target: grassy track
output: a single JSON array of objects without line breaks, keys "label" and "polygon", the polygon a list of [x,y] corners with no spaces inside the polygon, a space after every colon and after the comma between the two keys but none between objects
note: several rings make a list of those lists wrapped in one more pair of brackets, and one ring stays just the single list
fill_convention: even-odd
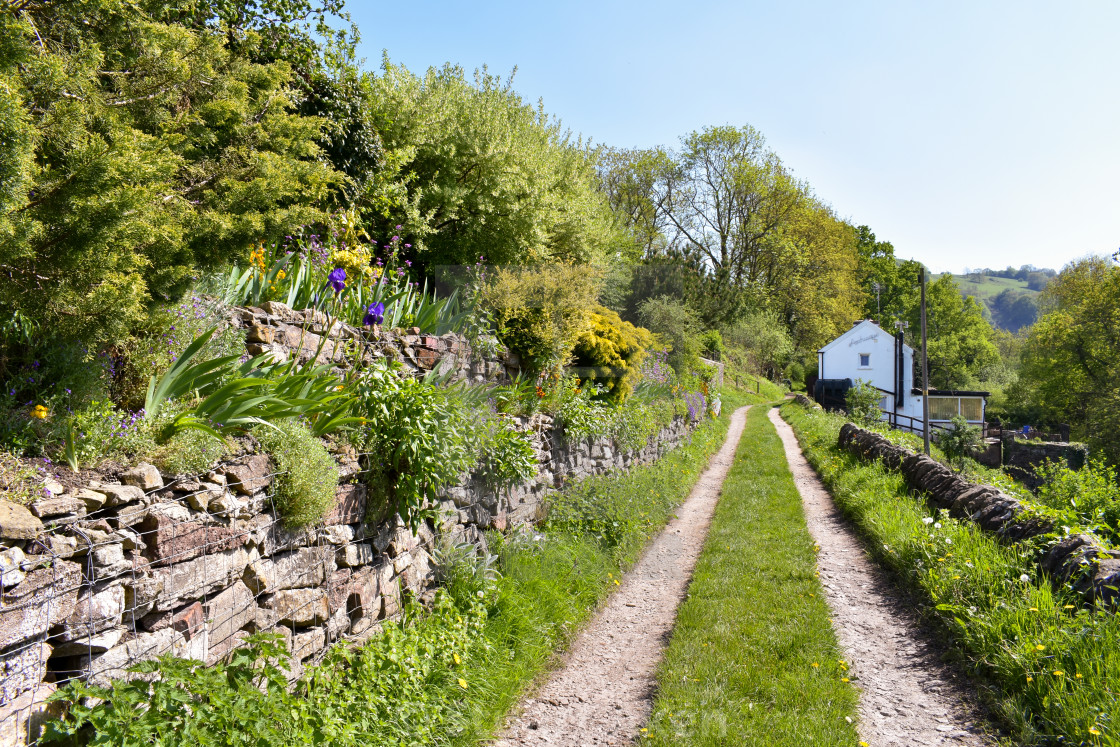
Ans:
[{"label": "grassy track", "polygon": [[473,745],[491,735],[510,708],[516,704],[531,681],[545,672],[556,651],[564,647],[600,603],[615,587],[618,576],[635,561],[650,538],[662,529],[724,441],[733,409],[760,398],[726,391],[721,396],[724,409],[720,418],[701,427],[694,435],[691,444],[671,452],[655,464],[634,468],[629,473],[591,478],[568,490],[569,499],[563,506],[566,520],[562,526],[544,527],[543,541],[529,545],[506,543],[500,550],[499,598],[470,657],[470,690],[455,692],[458,728],[450,730],[448,744]]},{"label": "grassy track", "polygon": [[1038,571],[1033,551],[1026,545],[1005,545],[970,522],[959,522],[942,513],[933,513],[922,499],[911,496],[902,477],[876,462],[862,463],[835,445],[842,419],[787,403],[782,414],[793,427],[808,460],[821,475],[841,509],[848,514],[866,538],[868,550],[923,602],[923,612],[946,632],[954,648],[976,673],[984,698],[1012,732],[1017,745],[1120,746],[1120,615],[1085,607],[1081,597],[1067,588],[1056,588]]},{"label": "grassy track", "polygon": [[815,546],[806,526],[801,502],[775,429],[767,419],[765,405],[750,411],[735,463],[726,482],[708,538],[659,673],[659,687],[646,743],[654,745],[756,745],[801,747],[805,745],[856,746],[857,690],[844,680],[846,674],[816,571]]}]

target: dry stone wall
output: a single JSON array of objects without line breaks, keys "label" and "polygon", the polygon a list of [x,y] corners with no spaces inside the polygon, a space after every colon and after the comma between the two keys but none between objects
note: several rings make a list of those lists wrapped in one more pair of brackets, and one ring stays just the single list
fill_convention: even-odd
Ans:
[{"label": "dry stone wall", "polygon": [[[367,638],[381,621],[397,618],[406,594],[427,601],[436,582],[433,554],[442,543],[470,542],[484,548],[486,529],[506,530],[541,520],[546,493],[570,480],[653,460],[689,437],[692,424],[680,417],[637,452],[622,453],[609,438],[568,443],[552,418],[539,414],[513,420],[516,428],[529,434],[538,461],[538,475],[530,482],[499,491],[470,475],[446,491],[434,507],[441,519],[422,522],[415,534],[396,518],[372,524],[368,522],[370,497],[360,454],[344,444],[333,448],[340,480],[332,510],[319,525],[290,529],[273,509],[272,488],[279,474],[253,438],[240,438],[234,455],[197,475],[167,475],[148,463],[118,472],[84,473],[81,483],[67,487],[48,479],[42,497],[26,507],[0,499],[0,745],[23,744],[49,714],[43,702],[61,682],[77,677],[100,685],[125,675],[129,665],[167,653],[214,664],[255,631],[283,634],[292,653],[293,677],[337,640]],[[473,358],[463,338],[337,329],[334,341],[362,335],[363,355],[394,357],[415,371],[448,370],[458,377],[495,381],[509,374],[509,358]],[[274,305],[272,309],[240,309],[235,323],[246,329],[251,353],[312,356],[318,348],[319,320]],[[332,349],[330,339],[323,347],[336,365],[345,364],[341,344]]]},{"label": "dry stone wall", "polygon": [[[880,434],[846,423],[840,430],[837,444],[862,460],[880,460],[886,468],[902,474],[911,488],[924,494],[933,507],[948,510],[951,516],[972,521],[1008,541],[1015,541],[1050,532],[1053,528],[1049,522],[1030,514],[1018,500],[993,486],[971,482],[929,457],[893,444]],[[1067,537],[1052,546],[1040,561],[1040,567],[1059,583],[1070,582],[1086,599],[1103,606],[1115,606],[1120,600],[1120,551],[1107,549],[1095,537],[1079,534]]]}]

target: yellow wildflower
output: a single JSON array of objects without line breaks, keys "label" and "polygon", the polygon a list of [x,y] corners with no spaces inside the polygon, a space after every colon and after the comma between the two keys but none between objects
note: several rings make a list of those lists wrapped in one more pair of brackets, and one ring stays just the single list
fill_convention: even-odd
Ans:
[{"label": "yellow wildflower", "polygon": [[464,680],[466,679],[459,678],[458,680],[458,684],[461,688],[465,690],[468,686],[466,681]]},{"label": "yellow wildflower", "polygon": [[43,405],[36,405],[30,412],[30,417],[42,420],[47,418],[49,415],[49,410]]},{"label": "yellow wildflower", "polygon": [[455,664],[457,665],[461,664],[461,659],[458,653],[453,653],[453,659]]}]

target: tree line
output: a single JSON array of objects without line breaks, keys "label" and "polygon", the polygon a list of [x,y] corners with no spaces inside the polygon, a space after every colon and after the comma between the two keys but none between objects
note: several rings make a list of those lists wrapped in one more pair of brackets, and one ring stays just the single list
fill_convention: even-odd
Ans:
[{"label": "tree line", "polygon": [[[502,303],[535,303],[519,296],[517,273],[549,265],[574,269],[594,282],[572,284],[563,309],[604,309],[673,341],[679,354],[708,354],[770,377],[800,379],[814,371],[815,350],[861,318],[875,318],[886,330],[903,321],[912,344],[918,333],[918,262],[898,259],[892,245],[840,215],[768,147],[762,133],[750,126],[710,126],[685,135],[673,146],[631,150],[592,145],[517,93],[511,78],[449,65],[414,73],[386,57],[378,70],[363,69],[356,56],[359,35],[340,0],[73,0],[15,0],[0,13],[0,320],[0,377],[35,357],[44,340],[78,342],[86,351],[111,350],[138,333],[153,310],[179,299],[207,273],[246,261],[254,247],[302,232],[362,231],[375,244],[392,241],[402,260],[434,283],[450,283],[447,269],[482,265],[504,268]],[[940,388],[990,387],[1010,414],[1055,417],[1070,409],[1089,426],[1109,388],[1107,298],[1084,310],[1086,293],[1114,272],[1107,264],[1065,269],[1042,293],[1039,322],[1019,336],[991,328],[978,301],[962,297],[951,275],[930,280],[930,384]],[[1062,379],[1068,366],[1084,374],[1060,395],[1045,383]],[[1019,299],[1008,297],[998,313],[1022,317]],[[1042,349],[1076,334],[1063,357]],[[1006,271],[1033,283],[1037,270],[1025,267]],[[1064,323],[1079,308],[1097,323]],[[498,318],[526,320],[495,302]]]}]

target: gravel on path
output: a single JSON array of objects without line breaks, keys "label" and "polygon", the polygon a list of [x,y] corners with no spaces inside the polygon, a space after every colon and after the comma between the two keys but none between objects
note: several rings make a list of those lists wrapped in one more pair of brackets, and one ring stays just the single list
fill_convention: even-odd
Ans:
[{"label": "gravel on path", "polygon": [[503,734],[493,747],[545,744],[562,747],[631,744],[649,718],[656,681],[656,669],[673,627],[678,605],[682,601],[704,541],[723,483],[730,469],[744,427],[748,406],[733,412],[726,440],[668,526],[649,546],[637,564],[622,578],[620,587],[572,644],[564,663],[532,698],[523,701],[521,713],[512,720]]},{"label": "gravel on path", "polygon": [[940,660],[938,649],[902,601],[886,575],[866,555],[852,527],[834,503],[823,483],[804,457],[791,427],[773,410],[768,414],[782,439],[790,469],[803,500],[808,528],[819,546],[818,567],[841,647],[847,654],[853,678],[861,689],[859,733],[871,747],[902,746],[940,747],[951,746],[986,747],[997,743],[984,735],[983,718],[974,707],[975,693]]}]

